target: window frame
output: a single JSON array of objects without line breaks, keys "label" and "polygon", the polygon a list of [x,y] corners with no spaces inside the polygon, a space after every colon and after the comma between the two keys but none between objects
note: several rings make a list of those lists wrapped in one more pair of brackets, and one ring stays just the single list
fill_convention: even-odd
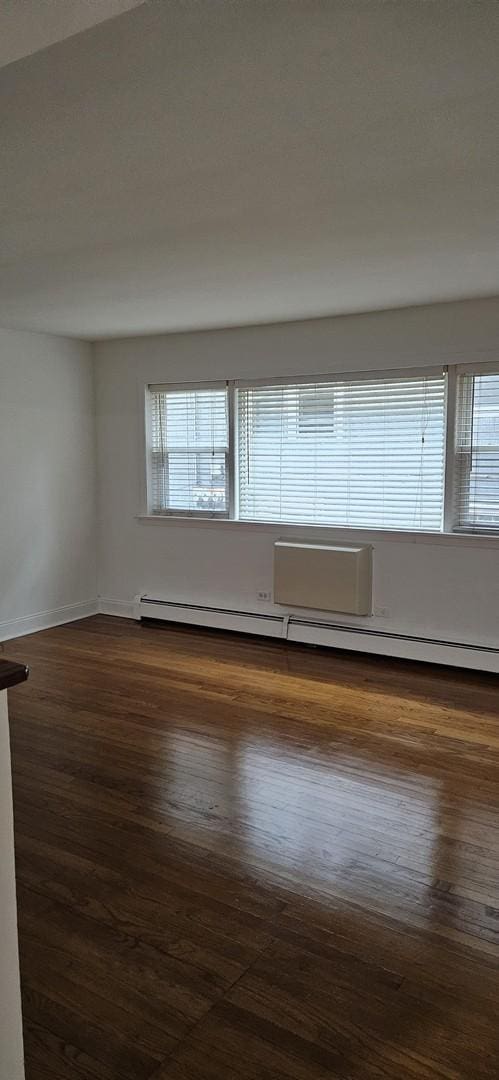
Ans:
[{"label": "window frame", "polygon": [[[407,367],[382,369],[375,368],[343,372],[339,371],[299,376],[288,376],[270,379],[236,380],[234,384],[237,392],[259,388],[288,388],[325,384],[331,385],[346,383],[350,384],[382,381],[386,380],[392,382],[399,380],[403,382],[424,378],[444,378],[444,411],[443,436],[442,475],[445,476],[445,460],[446,430],[445,426],[447,387],[446,375],[448,370],[443,363],[423,366],[412,365]],[[314,528],[343,531],[351,535],[372,531],[391,533],[442,535],[443,528],[432,530],[428,528],[418,529],[412,525],[405,528],[375,525],[347,524],[340,521],[319,522],[302,520],[250,518],[238,514],[237,521],[249,524],[265,524],[283,528],[290,526],[301,529]],[[238,472],[238,453],[233,458],[233,467]],[[443,525],[444,502],[442,486],[442,507],[440,520]]]},{"label": "window frame", "polygon": [[[475,540],[499,542],[499,533],[477,528],[469,529],[458,523],[456,502],[458,475],[458,396],[459,376],[486,373],[499,375],[499,360],[467,364],[447,363],[380,369],[376,368],[353,371],[338,371],[316,374],[279,376],[274,378],[172,382],[139,382],[143,422],[141,437],[143,452],[141,456],[140,490],[142,511],[137,515],[138,520],[202,523],[225,522],[234,527],[258,527],[289,530],[295,528],[334,532],[354,535],[371,533],[408,539],[413,535],[420,537]],[[443,374],[446,378],[444,423],[443,496],[442,527],[437,530],[411,528],[397,529],[327,523],[276,521],[261,519],[240,519],[238,512],[238,465],[239,455],[237,421],[238,410],[237,397],[239,390],[260,386],[296,385],[326,382],[406,378]],[[150,390],[188,391],[204,390],[225,389],[227,393],[228,447],[225,454],[227,506],[225,511],[168,509],[153,512],[151,505],[151,464],[152,460]]]},{"label": "window frame", "polygon": [[[164,517],[226,520],[230,518],[232,506],[231,497],[231,475],[233,471],[232,464],[230,410],[231,409],[229,383],[220,380],[216,382],[163,383],[147,383],[145,394],[145,417],[146,467],[146,486],[145,491],[147,515],[160,519]],[[155,452],[152,443],[152,402],[154,393],[176,393],[199,391],[208,391],[212,390],[225,391],[227,396],[227,446],[218,448],[216,453],[223,453],[225,457],[226,495],[226,508],[222,510],[205,510],[185,509],[177,507],[168,507],[159,511],[152,508],[152,460]],[[178,448],[173,453],[195,454],[204,451],[204,448]]]},{"label": "window frame", "polygon": [[[454,387],[453,391],[454,411],[452,433],[452,454],[451,487],[449,494],[449,499],[451,506],[451,531],[455,534],[468,537],[473,536],[499,540],[499,528],[494,528],[483,526],[462,524],[460,520],[459,503],[459,491],[462,486],[462,474],[464,466],[462,461],[463,453],[458,444],[460,425],[459,406],[461,398],[461,381],[463,377],[471,377],[482,375],[494,375],[499,376],[499,362],[489,361],[452,365]],[[471,478],[471,468],[467,469],[468,483]],[[469,501],[470,493],[469,489],[467,495]]]}]

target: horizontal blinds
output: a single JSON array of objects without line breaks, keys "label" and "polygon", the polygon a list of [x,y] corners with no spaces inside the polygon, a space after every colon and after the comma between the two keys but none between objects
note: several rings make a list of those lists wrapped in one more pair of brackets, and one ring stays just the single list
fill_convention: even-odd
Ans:
[{"label": "horizontal blinds", "polygon": [[456,526],[467,531],[499,531],[499,373],[489,374],[469,374],[458,377],[458,392],[456,444]]},{"label": "horizontal blinds", "polygon": [[149,389],[150,405],[150,508],[153,513],[227,513],[228,410],[226,389],[196,389],[168,390],[153,387]]},{"label": "horizontal blinds", "polygon": [[410,376],[249,387],[238,390],[238,465],[239,517],[245,519],[408,529],[441,529],[443,502],[445,378],[441,374],[433,376]]}]

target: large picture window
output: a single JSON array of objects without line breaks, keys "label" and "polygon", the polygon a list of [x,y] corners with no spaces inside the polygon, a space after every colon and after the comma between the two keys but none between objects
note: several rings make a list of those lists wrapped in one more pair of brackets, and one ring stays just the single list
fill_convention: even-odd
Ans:
[{"label": "large picture window", "polygon": [[238,390],[238,452],[239,517],[245,519],[403,529],[438,529],[442,526],[443,496],[445,382],[443,375],[432,377],[370,379],[306,385],[294,384],[250,388]]},{"label": "large picture window", "polygon": [[148,387],[148,514],[220,517],[249,521],[415,531],[443,531],[444,512],[447,531],[499,532],[499,364],[496,372],[471,370],[449,376],[442,370],[426,369],[270,382],[266,384],[229,384]]}]

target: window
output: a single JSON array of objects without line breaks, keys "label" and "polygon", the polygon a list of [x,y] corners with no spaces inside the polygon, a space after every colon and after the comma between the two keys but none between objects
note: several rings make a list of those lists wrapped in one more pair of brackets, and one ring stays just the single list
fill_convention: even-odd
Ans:
[{"label": "window", "polygon": [[[279,385],[240,389],[238,395],[239,460],[239,516],[243,519],[404,529],[440,529],[443,503],[444,427],[445,382],[443,375],[432,377],[366,379],[309,385]],[[262,425],[261,417],[273,417],[273,427]]]},{"label": "window", "polygon": [[299,391],[298,402],[298,429],[300,434],[317,434],[321,432],[333,434],[335,402],[335,391],[331,384],[325,384],[321,386],[302,387]]},{"label": "window", "polygon": [[468,373],[458,376],[456,440],[456,527],[466,531],[499,532],[499,373]]},{"label": "window", "polygon": [[228,509],[227,488],[228,428],[227,388],[205,388],[173,389],[152,386],[150,392],[150,510],[157,514],[170,513],[212,515],[227,515]]},{"label": "window", "polygon": [[442,531],[445,508],[446,529],[470,532],[499,532],[499,366],[479,365],[472,368],[427,369],[382,373],[371,373],[263,384],[152,386],[148,387],[148,512],[157,515],[187,515],[257,521],[417,531]]}]

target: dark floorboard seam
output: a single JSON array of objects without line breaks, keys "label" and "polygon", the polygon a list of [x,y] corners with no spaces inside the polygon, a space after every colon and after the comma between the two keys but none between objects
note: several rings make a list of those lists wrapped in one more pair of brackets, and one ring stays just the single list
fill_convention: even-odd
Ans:
[{"label": "dark floorboard seam", "polygon": [[175,1048],[167,1054],[159,1066],[157,1066],[147,1080],[160,1080],[162,1071],[167,1064],[173,1060],[175,1056],[182,1048],[185,1043],[192,1038],[192,1036],[196,1030],[207,1018],[213,1011],[217,1007],[224,1002],[228,995],[232,993],[234,989],[250,972],[256,964],[260,962],[265,953],[276,944],[276,939],[272,939],[267,945],[262,948],[258,954],[248,966],[233,982],[216,1001],[214,1001],[206,1012],[194,1022],[192,1026],[180,1040]]}]

